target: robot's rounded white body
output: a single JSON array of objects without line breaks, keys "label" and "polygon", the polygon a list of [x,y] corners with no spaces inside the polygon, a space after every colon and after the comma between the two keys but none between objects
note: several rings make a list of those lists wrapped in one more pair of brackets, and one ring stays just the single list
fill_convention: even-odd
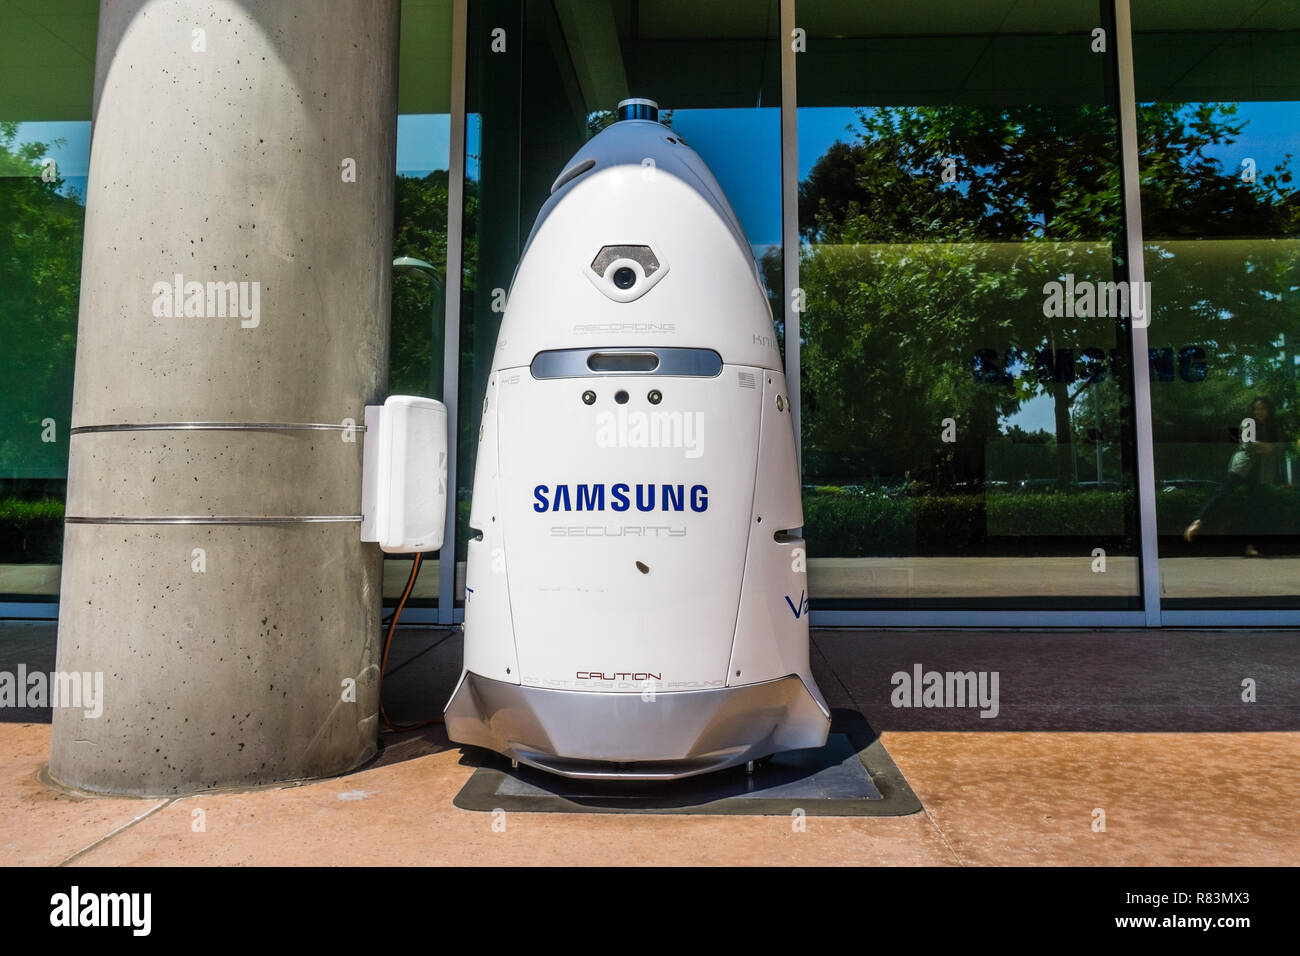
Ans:
[{"label": "robot's rounded white body", "polygon": [[595,136],[570,162],[539,215],[507,297],[483,412],[471,509],[466,582],[464,672],[445,713],[448,736],[566,776],[671,778],[718,769],[784,750],[821,746],[829,730],[829,711],[810,673],[804,541],[793,534],[803,523],[789,401],[766,296],[740,225],[705,163],[668,128],[652,120],[624,120]]}]

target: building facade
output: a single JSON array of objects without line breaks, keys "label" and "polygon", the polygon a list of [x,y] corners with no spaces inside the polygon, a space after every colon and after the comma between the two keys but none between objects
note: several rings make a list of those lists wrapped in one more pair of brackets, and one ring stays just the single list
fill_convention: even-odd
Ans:
[{"label": "building facade", "polygon": [[[212,557],[194,526],[127,519],[322,517],[304,527],[196,526],[258,573],[269,602],[307,584],[324,594],[353,585],[399,593],[408,563],[362,554],[350,519],[354,445],[302,447],[390,391],[443,399],[455,423],[448,544],[422,577],[409,620],[459,621],[478,418],[505,296],[530,225],[566,161],[628,95],[656,99],[665,122],[704,157],[734,205],[767,285],[797,414],[814,625],[1294,625],[1300,622],[1299,200],[1292,167],[1300,142],[1300,6],[1290,2],[925,0],[891,4],[766,0],[704,4],[664,0],[409,0],[396,4],[219,2],[207,5],[15,0],[0,11],[0,237],[4,373],[0,404],[0,615],[53,619],[69,592],[135,586],[160,572],[140,556],[165,553],[186,567]],[[140,455],[165,465],[167,492],[138,487]],[[293,426],[298,432],[258,431],[226,462],[230,426]],[[345,573],[322,580],[320,555],[343,549]],[[192,495],[185,469],[200,462],[217,478]],[[245,203],[249,212],[206,230],[204,216]],[[368,614],[339,606],[337,618],[368,629]],[[172,425],[226,425],[177,438]],[[158,71],[149,84],[130,86],[142,63]],[[117,577],[97,570],[106,559],[134,569]],[[257,484],[251,462],[280,476]],[[211,583],[242,592],[245,576]],[[264,615],[248,600],[248,627]]]}]

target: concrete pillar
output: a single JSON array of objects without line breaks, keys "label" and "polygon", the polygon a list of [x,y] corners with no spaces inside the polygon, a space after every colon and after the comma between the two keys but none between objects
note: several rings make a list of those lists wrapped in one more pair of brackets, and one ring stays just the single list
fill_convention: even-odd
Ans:
[{"label": "concrete pillar", "polygon": [[[60,706],[54,715],[50,773],[57,782],[90,791],[150,795],[255,785],[343,773],[365,762],[376,750],[381,556],[358,540],[363,436],[343,427],[386,394],[399,0],[207,0],[106,0],[101,4],[73,412],[57,670],[103,675],[102,714]],[[180,314],[169,290],[181,275]],[[225,293],[243,304],[221,313]]]}]

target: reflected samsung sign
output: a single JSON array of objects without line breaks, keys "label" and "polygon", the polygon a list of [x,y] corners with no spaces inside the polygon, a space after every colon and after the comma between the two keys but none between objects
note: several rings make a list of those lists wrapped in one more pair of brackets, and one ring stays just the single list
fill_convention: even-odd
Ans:
[{"label": "reflected samsung sign", "polygon": [[[1064,383],[1080,381],[1090,384],[1104,382],[1108,377],[1119,378],[1126,373],[1128,366],[1127,356],[1118,349],[1105,350],[1098,347],[1089,347],[1077,351],[1073,349],[1038,349],[1032,362],[1019,349],[1009,348],[1002,353],[992,348],[979,348],[972,354],[972,373],[977,384],[1006,384],[1014,381],[1013,368],[1034,368],[1039,383]],[[1197,345],[1180,348],[1176,357],[1174,348],[1148,349],[1151,381],[1171,382],[1178,378],[1191,383],[1204,381],[1208,371],[1206,351]]]}]

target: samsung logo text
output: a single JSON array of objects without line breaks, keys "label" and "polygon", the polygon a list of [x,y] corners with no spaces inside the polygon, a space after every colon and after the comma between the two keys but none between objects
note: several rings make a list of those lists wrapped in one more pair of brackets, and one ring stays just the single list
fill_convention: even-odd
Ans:
[{"label": "samsung logo text", "polygon": [[637,484],[617,483],[609,485],[597,484],[556,485],[553,491],[550,486],[543,484],[535,486],[533,510],[538,513],[565,511],[603,511],[626,512],[633,509],[642,512],[662,511],[667,512],[681,512],[687,509],[700,514],[708,509],[708,488],[703,485],[693,485],[688,490],[684,484]]}]

